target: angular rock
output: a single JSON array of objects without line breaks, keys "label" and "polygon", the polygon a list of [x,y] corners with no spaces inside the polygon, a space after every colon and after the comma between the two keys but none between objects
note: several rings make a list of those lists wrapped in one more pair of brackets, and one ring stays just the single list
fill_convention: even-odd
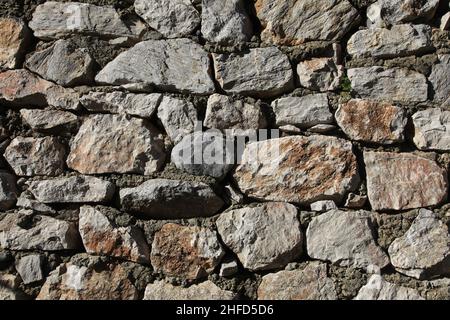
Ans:
[{"label": "angular rock", "polygon": [[339,126],[349,138],[353,140],[372,143],[387,144],[402,142],[405,138],[404,133],[407,122],[407,118],[405,110],[390,103],[359,99],[353,99],[345,103],[341,104],[335,114],[336,120]]},{"label": "angular rock", "polygon": [[313,94],[300,97],[286,97],[278,99],[272,102],[272,107],[276,117],[276,125],[279,126],[293,125],[299,128],[305,129],[313,127],[319,124],[331,124],[335,121],[333,115],[330,110],[327,94]]},{"label": "angular rock", "polygon": [[134,47],[119,55],[116,59],[111,62],[97,75],[96,80],[99,84],[112,85],[145,86],[154,86],[159,89],[165,91],[178,91],[204,95],[213,93],[215,89],[214,84],[210,76],[210,63],[208,53],[198,44],[189,39],[173,39],[171,40],[150,40],[139,43]]},{"label": "angular rock", "polygon": [[447,12],[443,17],[442,15],[441,21],[440,28],[443,32],[444,31],[450,30],[450,12]]},{"label": "angular rock", "polygon": [[313,59],[301,62],[297,65],[297,74],[298,74],[301,86],[312,90],[324,92],[327,91],[333,91],[339,88],[344,72],[344,67],[336,64],[335,60],[332,58],[313,58]]},{"label": "angular rock", "polygon": [[232,0],[228,1],[216,0],[202,0],[202,24],[201,29],[203,37],[209,42],[225,44],[234,44],[249,41],[253,33],[253,26],[251,20],[246,11],[244,0]]},{"label": "angular rock", "polygon": [[244,54],[213,54],[216,78],[225,92],[232,94],[237,94],[261,97],[270,97],[282,94],[294,88],[293,72],[288,57],[275,47],[268,47],[266,48],[255,48]]},{"label": "angular rock", "polygon": [[8,301],[23,300],[23,295],[19,294],[21,293],[17,291],[0,285],[0,301]]},{"label": "angular rock", "polygon": [[41,39],[47,40],[63,38],[76,34],[87,36],[96,36],[110,38],[127,37],[133,39],[137,39],[142,31],[135,28],[130,28],[121,20],[119,15],[113,7],[105,6],[97,6],[89,4],[76,2],[66,2],[64,3],[52,1],[48,1],[36,7],[33,17],[29,25],[34,32],[34,36]]},{"label": "angular rock", "polygon": [[241,191],[250,197],[263,200],[292,202],[307,205],[320,200],[333,200],[338,204],[347,193],[354,190],[360,181],[359,177],[356,158],[352,151],[352,144],[342,139],[317,135],[307,137],[294,136],[248,144],[244,152],[241,164],[236,170],[234,176]]},{"label": "angular rock", "polygon": [[72,126],[76,124],[78,120],[77,116],[72,113],[64,111],[51,109],[39,110],[41,109],[21,109],[20,113],[22,117],[33,130],[38,131],[47,131],[55,129],[63,129]]},{"label": "angular rock", "polygon": [[158,108],[158,117],[161,121],[166,131],[172,142],[177,143],[181,141],[186,135],[193,133],[196,127],[198,119],[197,118],[197,111],[193,104],[189,101],[182,99],[168,96],[164,96]]},{"label": "angular rock", "polygon": [[0,18],[0,69],[13,69],[17,68],[24,58],[25,48],[28,43],[31,34],[25,23],[17,19],[11,18]]},{"label": "angular rock", "polygon": [[234,100],[228,96],[218,94],[214,94],[209,97],[207,105],[206,113],[204,122],[204,126],[213,129],[218,129],[227,134],[236,135],[236,136],[256,133],[258,129],[264,129],[267,125],[267,121],[260,107],[246,102],[242,100]]},{"label": "angular rock", "polygon": [[428,86],[426,78],[423,74],[403,68],[394,68],[388,69],[383,67],[375,66],[373,67],[368,67],[349,69],[347,73],[351,83],[352,89],[363,98],[378,99],[396,102],[422,102],[427,100],[428,96]]},{"label": "angular rock", "polygon": [[310,262],[303,270],[281,271],[263,276],[262,281],[258,288],[258,300],[337,300],[338,298],[335,285],[332,279],[327,276],[327,268],[326,264],[318,262]]},{"label": "angular rock", "polygon": [[367,7],[368,26],[381,27],[389,26],[406,22],[411,22],[420,19],[430,20],[433,17],[439,4],[439,0],[379,0]]},{"label": "angular rock", "polygon": [[210,281],[206,281],[199,284],[195,284],[188,287],[174,286],[161,280],[162,281],[157,281],[152,284],[147,285],[144,296],[144,300],[155,300],[159,301],[176,300],[190,300],[188,301],[197,300],[232,300],[236,298],[237,294],[231,291],[223,290]]},{"label": "angular rock", "polygon": [[72,169],[84,174],[125,173],[136,173],[148,175],[153,173],[159,170],[165,161],[165,150],[163,141],[159,131],[152,125],[144,120],[135,118],[128,119],[125,115],[92,115],[85,120],[71,144],[71,150],[67,160],[67,165]]},{"label": "angular rock", "polygon": [[382,276],[378,275],[372,275],[369,279],[367,284],[362,287],[359,291],[357,296],[353,300],[425,300],[420,295],[418,291],[414,289],[397,285],[384,280]]},{"label": "angular rock", "polygon": [[74,176],[70,177],[66,177],[49,180],[33,181],[29,183],[29,191],[35,196],[37,200],[43,203],[93,203],[108,202],[113,196],[115,188],[114,184],[95,177],[83,176]]},{"label": "angular rock", "polygon": [[17,271],[20,275],[24,284],[28,284],[40,281],[45,278],[43,268],[44,256],[37,254],[31,254],[33,255],[28,255],[24,257],[17,261],[15,266]]},{"label": "angular rock", "polygon": [[80,244],[79,235],[75,224],[45,216],[38,216],[32,221],[28,221],[20,214],[15,213],[6,215],[0,222],[0,246],[5,249],[14,250],[37,250],[50,251],[71,250],[80,249]]},{"label": "angular rock", "polygon": [[106,112],[116,114],[126,114],[146,118],[151,118],[156,111],[163,97],[162,94],[157,93],[149,94],[133,94],[116,91],[111,93],[99,92],[91,92],[81,97],[80,102],[86,109],[92,112]]},{"label": "angular rock", "polygon": [[450,151],[450,111],[447,111],[436,108],[432,108],[416,112],[412,117],[415,129],[414,136],[414,142],[419,149],[424,150],[435,150]]},{"label": "angular rock", "polygon": [[202,278],[213,272],[215,268],[220,262],[225,253],[218,239],[217,233],[206,228],[196,227],[188,227],[170,223],[163,226],[155,235],[151,250],[151,263],[156,272],[161,272],[168,276],[178,277],[193,280]]},{"label": "angular rock", "polygon": [[284,203],[268,203],[255,207],[247,207],[240,209],[232,210],[221,214],[216,222],[219,233],[224,243],[228,247],[237,255],[243,266],[247,269],[254,271],[275,269],[283,267],[297,258],[302,254],[303,235],[301,229],[299,220],[297,218],[297,210],[295,206]]},{"label": "angular rock", "polygon": [[126,188],[120,190],[120,202],[123,210],[144,214],[150,218],[156,219],[160,218],[173,219],[211,216],[218,212],[224,204],[221,198],[217,196],[209,186],[203,183],[161,179],[152,179],[135,188]]},{"label": "angular rock", "polygon": [[308,254],[311,258],[330,262],[343,267],[364,268],[368,270],[375,267],[381,269],[389,264],[389,258],[376,243],[373,234],[371,219],[371,213],[366,211],[351,211],[347,212],[339,210],[332,210],[313,218],[308,227],[306,234],[307,248]]},{"label": "angular rock", "polygon": [[42,287],[37,297],[37,300],[137,300],[139,297],[139,292],[129,278],[129,275],[125,268],[120,265],[113,265],[109,268],[105,270],[96,270],[95,265],[81,266],[75,265],[71,263],[67,263],[58,267],[51,273]]},{"label": "angular rock", "polygon": [[436,162],[413,154],[403,153],[379,152],[364,152],[364,160],[366,167],[368,196],[373,210],[404,210],[437,205],[444,201],[447,197],[447,190],[448,186],[446,170],[442,169]]},{"label": "angular rock", "polygon": [[450,104],[450,53],[445,55],[439,55],[439,60],[440,62],[432,67],[432,71],[429,77],[429,81],[431,82],[434,93],[434,99],[436,102]]},{"label": "angular rock", "polygon": [[81,107],[80,100],[80,94],[74,90],[70,88],[66,88],[58,86],[54,86],[47,89],[46,93],[46,97],[48,105],[66,110],[74,111],[78,111]]},{"label": "angular rock", "polygon": [[79,223],[79,231],[85,248],[87,253],[101,255],[116,257],[135,262],[142,263],[150,263],[150,250],[142,230],[135,226],[119,227],[113,224],[101,210],[113,210],[108,208],[97,208],[89,206],[84,206],[80,208]]},{"label": "angular rock", "polygon": [[319,201],[312,203],[310,207],[312,211],[319,212],[324,212],[329,211],[334,209],[338,209],[334,201],[330,200],[322,200],[324,201]]},{"label": "angular rock", "polygon": [[391,261],[396,270],[409,276],[419,279],[429,278],[435,276],[441,276],[450,274],[450,243],[449,230],[446,224],[442,221],[431,211],[425,209],[421,209],[417,217],[407,232],[402,236],[394,240],[390,246],[388,251],[391,258]]},{"label": "angular rock", "polygon": [[46,94],[45,96],[46,90],[55,85],[48,81],[42,79],[30,72],[24,69],[13,70],[0,73],[0,101],[15,106],[31,105],[34,106],[47,106]]},{"label": "angular rock", "polygon": [[237,261],[233,260],[228,262],[223,262],[221,265],[219,275],[222,277],[229,277],[234,275],[239,272],[239,267]]},{"label": "angular rock", "polygon": [[65,168],[65,159],[66,153],[65,146],[59,142],[58,138],[54,137],[32,138],[34,137],[18,137],[13,140],[5,150],[4,157],[11,167],[18,176],[34,176],[38,175],[49,176],[54,176],[62,174]]},{"label": "angular rock", "polygon": [[16,180],[15,176],[9,173],[4,171],[0,171],[0,210],[5,211],[11,209],[15,204],[17,199],[17,195],[18,191],[16,185]]},{"label": "angular rock", "polygon": [[88,85],[92,83],[94,78],[94,73],[95,61],[91,56],[87,48],[79,48],[73,43],[67,40],[58,40],[50,47],[35,53],[28,58],[25,65],[29,70],[41,76],[43,78],[55,82],[60,85],[68,87],[80,85]]},{"label": "angular rock", "polygon": [[345,203],[345,207],[355,209],[359,209],[364,207],[366,203],[368,198],[364,195],[360,195],[353,193],[349,193],[349,194]]},{"label": "angular rock", "polygon": [[183,170],[193,175],[202,176],[202,175],[209,176],[219,179],[224,178],[234,165],[234,140],[224,137],[222,133],[215,131],[209,131],[205,132],[197,131],[195,133],[185,136],[180,143],[175,146],[172,151],[172,161],[178,169]]},{"label": "angular rock", "polygon": [[32,194],[27,192],[22,192],[20,196],[17,200],[16,206],[27,210],[32,210],[33,213],[41,214],[46,215],[56,215],[57,211],[54,210],[54,209],[47,205],[35,200]]},{"label": "angular rock", "polygon": [[383,28],[378,28],[361,30],[355,33],[350,39],[347,45],[347,50],[350,56],[357,58],[369,57],[386,59],[412,55],[419,55],[434,49],[431,40],[431,34],[432,28],[427,25],[417,25],[405,24],[403,25],[394,25],[391,29]]},{"label": "angular rock", "polygon": [[328,1],[330,0],[289,0],[285,1],[269,0],[258,0],[255,5],[257,15],[262,25],[263,29],[261,37],[264,42],[282,45],[298,45],[308,41],[323,40],[340,40],[359,20],[359,15],[357,10],[346,0]]}]

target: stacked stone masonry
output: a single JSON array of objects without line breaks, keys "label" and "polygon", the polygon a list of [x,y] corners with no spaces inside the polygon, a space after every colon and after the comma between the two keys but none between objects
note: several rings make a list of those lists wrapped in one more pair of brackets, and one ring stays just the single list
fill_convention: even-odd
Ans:
[{"label": "stacked stone masonry", "polygon": [[[0,300],[47,299],[119,300],[200,299],[440,300],[450,300],[450,213],[449,190],[450,150],[450,5],[448,0],[104,0],[55,1],[35,0],[3,0],[0,4]],[[212,150],[226,162],[188,162],[184,152]],[[259,132],[259,141],[245,144],[241,150],[233,147],[253,132]],[[279,146],[279,154],[270,152],[273,145]],[[261,138],[264,129],[271,133]]]}]

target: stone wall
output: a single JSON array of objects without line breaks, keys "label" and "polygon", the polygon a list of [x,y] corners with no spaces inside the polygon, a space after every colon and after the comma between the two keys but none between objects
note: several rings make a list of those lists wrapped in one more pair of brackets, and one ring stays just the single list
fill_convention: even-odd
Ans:
[{"label": "stone wall", "polygon": [[[448,0],[225,0],[86,0],[79,2],[32,0],[2,0],[0,8],[0,299],[450,299],[450,256],[448,184],[450,155],[450,11]],[[190,163],[180,154],[188,149],[209,152],[218,161]],[[242,155],[237,150],[241,135],[251,133],[270,128],[267,138],[247,144]],[[229,161],[219,162],[220,152],[226,152]],[[270,152],[275,144],[279,153]]]}]

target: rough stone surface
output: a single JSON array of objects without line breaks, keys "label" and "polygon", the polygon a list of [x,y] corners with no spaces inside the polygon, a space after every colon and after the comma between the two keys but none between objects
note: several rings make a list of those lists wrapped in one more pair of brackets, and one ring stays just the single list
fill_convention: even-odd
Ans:
[{"label": "rough stone surface", "polygon": [[364,207],[367,202],[367,198],[368,199],[366,195],[358,195],[354,193],[349,193],[349,194],[345,203],[345,207],[355,209],[359,209]]},{"label": "rough stone surface", "polygon": [[312,211],[321,212],[325,212],[331,210],[338,209],[338,208],[334,202],[335,201],[329,200],[325,200],[321,201],[318,201],[311,204],[311,206],[310,206]]},{"label": "rough stone surface", "polygon": [[429,77],[429,81],[431,82],[434,93],[434,100],[438,102],[443,103],[450,105],[450,53],[445,55],[440,55],[439,58],[440,63],[433,66],[432,71]]},{"label": "rough stone surface", "polygon": [[248,103],[242,100],[234,100],[228,96],[217,94],[212,94],[208,100],[206,113],[205,115],[204,126],[213,129],[218,129],[232,135],[245,135],[255,133],[259,129],[266,128],[267,124],[266,118],[260,107],[256,105]]},{"label": "rough stone surface", "polygon": [[144,296],[144,300],[161,300],[165,301],[170,300],[222,300],[233,300],[237,295],[230,291],[223,290],[210,281],[206,281],[196,285],[195,284],[187,288],[172,285],[163,281],[155,281],[157,282],[147,285]]},{"label": "rough stone surface", "polygon": [[236,260],[234,260],[227,262],[223,262],[221,265],[219,275],[222,277],[230,277],[234,275],[239,272],[239,268],[238,264]]},{"label": "rough stone surface", "polygon": [[314,94],[301,97],[288,97],[277,99],[271,104],[276,117],[276,125],[281,126],[292,125],[304,129],[313,127],[320,124],[331,124],[335,121],[333,115],[330,110],[327,94]]},{"label": "rough stone surface", "polygon": [[203,183],[162,179],[150,180],[139,186],[134,188],[126,188],[120,190],[120,199],[121,205],[124,210],[143,214],[151,218],[169,218],[173,219],[180,218],[185,218],[211,216],[218,212],[224,204],[220,197],[217,196],[209,186]]},{"label": "rough stone surface", "polygon": [[77,111],[81,108],[80,99],[80,94],[74,90],[70,88],[66,88],[58,86],[54,86],[47,89],[46,94],[46,98],[48,105],[54,107],[72,111]]},{"label": "rough stone surface", "polygon": [[197,110],[191,102],[181,99],[168,96],[163,97],[159,106],[157,114],[163,125],[167,134],[175,144],[179,142],[187,135],[193,133],[196,127],[198,119],[197,118]]},{"label": "rough stone surface", "polygon": [[38,250],[49,251],[72,250],[79,249],[80,245],[79,237],[75,224],[45,216],[38,216],[32,221],[27,222],[23,220],[24,216],[16,214],[9,214],[0,221],[0,247],[12,250]]},{"label": "rough stone surface", "polygon": [[351,28],[359,19],[358,11],[346,0],[331,1],[327,0],[290,0],[286,1],[272,0],[258,0],[255,5],[257,15],[263,27],[261,38],[266,42],[282,45],[297,45],[312,40],[340,40]]},{"label": "rough stone surface", "polygon": [[332,279],[327,276],[327,265],[319,262],[311,262],[303,270],[282,271],[264,276],[258,290],[258,300],[337,300],[337,295],[335,285]]},{"label": "rough stone surface", "polygon": [[172,151],[172,162],[180,169],[197,176],[208,176],[220,179],[225,177],[229,171],[234,167],[234,141],[225,136],[219,132],[213,131],[203,132],[197,131],[194,133],[186,136],[176,145]]},{"label": "rough stone surface", "polygon": [[346,193],[355,189],[359,181],[356,158],[352,151],[352,146],[349,142],[332,137],[314,135],[309,137],[295,136],[249,144],[244,152],[241,165],[237,168],[234,177],[240,189],[247,195],[251,197],[264,200],[293,202],[306,205],[321,200],[333,200],[340,203]]},{"label": "rough stone surface", "polygon": [[18,176],[34,176],[38,175],[49,176],[55,176],[60,174],[64,171],[66,151],[64,145],[59,142],[57,138],[53,137],[34,138],[32,137],[16,137],[5,150],[4,157]]},{"label": "rough stone surface", "polygon": [[391,258],[392,265],[400,272],[412,277],[419,279],[428,278],[450,273],[450,244],[449,229],[432,211],[421,209],[417,217],[407,232],[401,237],[396,239],[389,247],[388,251]]},{"label": "rough stone surface", "polygon": [[83,174],[124,173],[138,173],[147,175],[155,172],[159,170],[165,161],[165,154],[164,145],[159,132],[154,126],[141,119],[132,118],[128,120],[126,116],[118,115],[93,115],[86,119],[71,144],[71,149],[67,161],[69,167]]},{"label": "rough stone surface", "polygon": [[442,15],[441,21],[440,28],[443,32],[444,31],[450,30],[450,12],[447,12],[443,17]]},{"label": "rough stone surface", "polygon": [[436,162],[416,155],[405,153],[377,152],[365,152],[364,155],[367,177],[367,188],[369,200],[373,210],[402,210],[437,205],[446,199],[448,186],[447,177],[447,172],[439,166]]},{"label": "rough stone surface", "polygon": [[378,275],[372,275],[369,279],[367,284],[360,289],[357,296],[353,300],[424,300],[420,295],[418,291],[414,289],[400,286],[389,282],[385,280],[382,276]]},{"label": "rough stone surface", "polygon": [[313,59],[301,62],[297,67],[297,72],[301,86],[309,89],[323,92],[335,90],[339,88],[343,74],[343,66],[337,65],[333,58],[315,58]]},{"label": "rough stone surface", "polygon": [[65,86],[87,85],[93,83],[95,61],[90,55],[86,48],[77,48],[74,44],[67,40],[57,40],[51,47],[35,53],[27,59],[25,64],[28,69],[45,79],[55,82],[60,85]]},{"label": "rough stone surface", "polygon": [[414,136],[414,142],[419,149],[424,150],[435,150],[450,151],[450,112],[436,108],[416,112],[412,117],[415,129]]},{"label": "rough stone surface", "polygon": [[13,207],[16,202],[17,198],[17,194],[18,192],[16,186],[16,180],[15,176],[9,173],[4,171],[0,171],[0,210],[7,210]]},{"label": "rough stone surface", "polygon": [[77,123],[78,117],[74,114],[70,112],[60,110],[48,109],[44,110],[36,109],[21,109],[20,113],[22,117],[33,130],[38,131],[48,131],[54,129],[61,129],[73,126]]},{"label": "rough stone surface", "polygon": [[28,284],[40,281],[44,279],[44,272],[42,267],[43,263],[43,256],[38,254],[31,254],[33,255],[28,255],[24,257],[17,261],[16,265],[16,269],[20,275],[24,284]]},{"label": "rough stone surface", "polygon": [[362,268],[368,269],[373,268],[382,268],[389,264],[389,258],[376,243],[373,234],[373,229],[371,221],[370,212],[364,211],[352,211],[346,212],[339,210],[333,210],[313,218],[308,227],[306,234],[307,247],[308,255],[312,258],[331,262],[340,266]]},{"label": "rough stone surface", "polygon": [[[271,97],[292,90],[294,85],[292,68],[287,57],[277,47],[269,47],[252,49],[248,52],[243,54],[213,54],[216,79],[226,93],[263,97]],[[243,73],[247,76],[242,77]]]},{"label": "rough stone surface", "polygon": [[167,38],[175,38],[187,36],[193,32],[200,24],[200,16],[192,4],[190,0],[136,0],[134,6],[137,14],[139,14],[151,27],[159,32]]},{"label": "rough stone surface", "polygon": [[404,141],[404,133],[407,122],[406,112],[400,107],[395,106],[390,103],[358,99],[353,99],[345,103],[341,104],[335,115],[337,123],[347,136],[353,140],[365,142],[384,144],[390,144]]},{"label": "rough stone surface", "polygon": [[206,228],[196,227],[188,227],[170,223],[163,226],[161,230],[156,233],[151,250],[151,263],[155,270],[163,273],[167,275],[193,280],[202,278],[213,272],[216,267],[220,262],[225,253],[218,239],[217,233]]},{"label": "rough stone surface", "polygon": [[383,28],[378,28],[362,30],[355,33],[350,39],[347,45],[347,50],[350,56],[354,58],[368,57],[381,58],[392,58],[424,53],[433,49],[431,38],[431,27],[427,25],[415,25],[405,24],[403,25],[394,25],[391,29]]},{"label": "rough stone surface", "polygon": [[249,41],[253,33],[253,26],[251,20],[246,11],[244,0],[232,0],[228,1],[216,0],[202,0],[202,24],[201,29],[203,37],[210,42],[228,44],[234,44]]},{"label": "rough stone surface", "polygon": [[114,60],[107,65],[96,77],[96,81],[101,84],[114,85],[154,86],[162,90],[175,91],[179,91],[197,94],[210,94],[215,90],[213,81],[210,76],[210,62],[207,52],[202,47],[191,40],[187,39],[174,39],[170,40],[151,40],[142,42],[121,54]]},{"label": "rough stone surface", "polygon": [[[80,209],[79,222],[79,231],[86,251],[91,254],[103,255],[116,257],[140,263],[150,263],[150,250],[143,233],[139,228],[133,226],[127,227],[117,227],[103,214],[101,209],[89,206],[84,206]],[[113,209],[105,208],[103,210],[111,210]]]},{"label": "rough stone surface", "polygon": [[428,94],[428,84],[425,76],[417,72],[401,68],[393,68],[389,69],[383,67],[375,66],[373,67],[368,67],[348,69],[348,76],[351,82],[352,89],[363,98],[390,100],[396,102],[422,102],[427,100]]},{"label": "rough stone surface", "polygon": [[244,267],[251,270],[269,270],[283,267],[294,260],[302,254],[303,235],[300,228],[300,224],[297,218],[297,210],[293,205],[282,203],[267,203],[256,207],[247,207],[226,212],[220,215],[216,223],[220,235],[223,241],[238,257]]},{"label": "rough stone surface", "polygon": [[86,176],[73,176],[71,177],[66,177],[49,180],[32,181],[29,185],[29,189],[33,194],[37,200],[43,203],[97,203],[109,201],[112,197],[115,189],[114,184],[111,183],[98,178]]},{"label": "rough stone surface", "polygon": [[163,97],[162,94],[155,93],[149,94],[134,94],[117,91],[108,93],[102,92],[91,92],[81,97],[80,100],[81,104],[88,110],[92,112],[102,112],[116,114],[126,114],[146,118],[151,118],[160,104]]},{"label": "rough stone surface", "polygon": [[11,18],[0,18],[0,69],[14,69],[22,62],[25,49],[31,33],[25,23],[17,19]]}]

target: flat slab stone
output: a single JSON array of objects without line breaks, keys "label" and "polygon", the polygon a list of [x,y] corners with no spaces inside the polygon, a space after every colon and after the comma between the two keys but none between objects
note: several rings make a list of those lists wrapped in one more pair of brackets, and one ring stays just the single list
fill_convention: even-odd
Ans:
[{"label": "flat slab stone", "polygon": [[439,103],[443,103],[445,107],[445,105],[450,105],[450,53],[445,55],[439,55],[439,63],[433,65],[431,73],[429,77],[429,81],[431,82],[434,93],[434,100]]},{"label": "flat slab stone", "polygon": [[424,150],[435,150],[450,151],[450,111],[442,110],[438,108],[432,108],[416,112],[412,117],[414,125],[414,142],[419,149]]},{"label": "flat slab stone", "polygon": [[22,117],[25,121],[33,130],[38,131],[48,131],[56,129],[62,129],[69,128],[77,123],[78,117],[74,114],[70,112],[60,110],[50,109],[40,110],[42,109],[21,109],[20,113]]},{"label": "flat slab stone", "polygon": [[192,285],[186,288],[181,286],[175,286],[160,280],[148,285],[147,285],[144,296],[144,300],[155,300],[159,301],[164,300],[164,301],[171,300],[190,300],[188,301],[197,300],[234,300],[237,294],[231,291],[223,290],[209,280],[201,283]]}]

